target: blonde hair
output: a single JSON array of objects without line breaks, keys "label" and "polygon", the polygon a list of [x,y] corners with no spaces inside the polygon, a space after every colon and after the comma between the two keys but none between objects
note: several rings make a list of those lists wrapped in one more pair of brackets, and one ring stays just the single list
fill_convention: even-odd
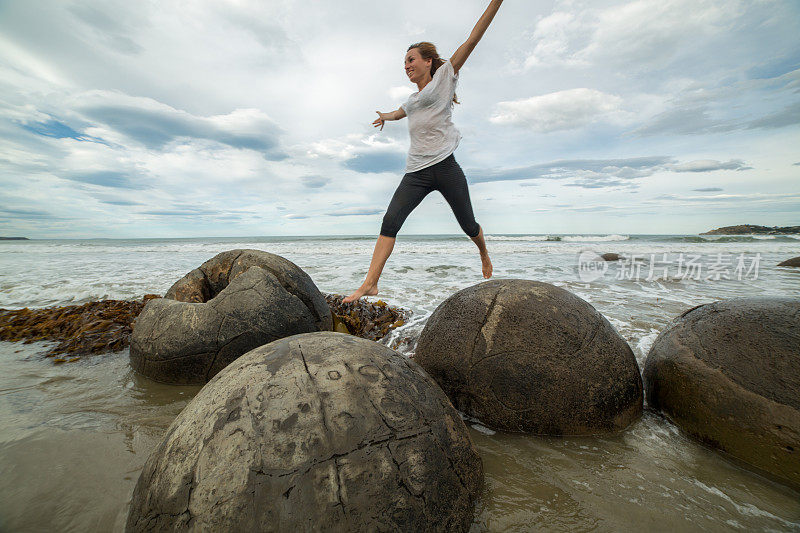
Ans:
[{"label": "blonde hair", "polygon": [[[432,59],[430,74],[431,78],[439,67],[444,64],[444,60],[440,57],[434,44],[430,42],[420,42],[410,45],[407,51],[416,48],[418,49],[420,54],[423,59]],[[453,102],[460,104],[454,92]]]}]

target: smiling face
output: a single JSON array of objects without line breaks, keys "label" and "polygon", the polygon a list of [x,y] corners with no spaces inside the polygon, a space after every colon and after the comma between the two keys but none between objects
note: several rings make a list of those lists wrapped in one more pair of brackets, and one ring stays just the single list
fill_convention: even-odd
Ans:
[{"label": "smiling face", "polygon": [[432,62],[432,59],[423,59],[418,48],[412,48],[407,53],[405,57],[405,69],[410,81],[416,83],[424,79],[426,75],[430,76],[430,70]]}]

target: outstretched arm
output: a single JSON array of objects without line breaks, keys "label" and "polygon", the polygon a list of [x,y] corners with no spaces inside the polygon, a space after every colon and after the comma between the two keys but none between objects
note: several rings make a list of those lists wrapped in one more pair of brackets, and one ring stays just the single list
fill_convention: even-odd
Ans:
[{"label": "outstretched arm", "polygon": [[385,121],[390,120],[399,120],[407,116],[404,109],[401,107],[396,110],[388,113],[375,112],[379,114],[379,118],[372,123],[375,127],[380,126],[381,132]]},{"label": "outstretched arm", "polygon": [[476,24],[466,42],[461,45],[451,57],[450,61],[456,74],[480,40],[500,7],[502,0],[492,0],[490,4]]}]

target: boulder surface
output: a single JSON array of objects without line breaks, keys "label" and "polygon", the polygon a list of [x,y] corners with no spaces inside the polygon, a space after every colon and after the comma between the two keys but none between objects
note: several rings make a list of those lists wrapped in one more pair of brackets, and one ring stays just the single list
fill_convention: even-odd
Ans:
[{"label": "boulder surface", "polygon": [[623,429],[641,416],[643,402],[641,377],[633,351],[605,317],[584,300],[564,289],[542,282],[518,279],[487,281],[459,291],[440,304],[428,320],[418,342],[414,358],[440,385],[457,408],[498,429],[553,435],[584,435],[614,432]]},{"label": "boulder surface", "polygon": [[683,430],[700,441],[795,487],[800,487],[800,299],[758,297],[724,300],[695,307],[678,316],[656,339],[647,357],[643,373],[648,405],[661,411]]},{"label": "boulder surface", "polygon": [[474,503],[483,482],[482,463],[470,440],[466,426],[443,392],[415,362],[379,343],[336,332],[319,332],[289,336],[248,352],[211,379],[179,415],[147,461],[134,490],[126,531],[198,530],[203,531],[467,531],[471,525]]},{"label": "boulder surface", "polygon": [[263,251],[246,249],[222,252],[190,272],[169,289],[163,298],[150,300],[136,319],[131,339],[130,358],[132,367],[143,375],[161,382],[187,384],[205,382],[231,362],[251,349],[283,337],[301,333],[333,329],[332,316],[326,300],[308,275],[294,263],[280,256]]}]

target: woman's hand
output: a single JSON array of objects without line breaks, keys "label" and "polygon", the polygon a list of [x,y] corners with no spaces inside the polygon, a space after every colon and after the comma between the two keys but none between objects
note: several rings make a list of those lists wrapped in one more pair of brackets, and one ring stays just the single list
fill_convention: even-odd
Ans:
[{"label": "woman's hand", "polygon": [[375,112],[379,114],[379,118],[375,120],[372,124],[376,127],[380,124],[380,131],[382,131],[384,124],[385,120],[391,120],[391,114],[387,113],[382,113],[378,111]]},{"label": "woman's hand", "polygon": [[388,120],[388,121],[399,120],[407,116],[404,109],[401,107],[394,111],[388,113],[384,113],[377,111],[379,118],[374,121],[372,125],[376,126],[380,125],[381,129],[383,129],[384,122]]}]

